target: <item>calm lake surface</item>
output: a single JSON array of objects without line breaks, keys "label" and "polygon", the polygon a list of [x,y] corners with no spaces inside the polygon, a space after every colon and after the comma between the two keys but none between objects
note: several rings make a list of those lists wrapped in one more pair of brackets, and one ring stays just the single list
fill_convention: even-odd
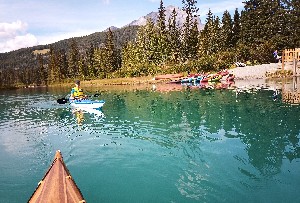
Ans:
[{"label": "calm lake surface", "polygon": [[52,162],[56,150],[60,149],[66,164],[87,202],[123,202],[127,203],[154,202],[278,202],[300,202],[300,106],[283,102],[283,91],[274,99],[274,91],[265,89],[237,91],[233,90],[215,90],[185,89],[169,92],[147,89],[123,91],[119,90],[104,90],[98,99],[104,99],[106,103],[101,111],[88,112],[71,110],[67,105],[57,105],[56,99],[63,97],[69,89],[42,88],[0,91],[0,202],[27,202],[39,182]]}]

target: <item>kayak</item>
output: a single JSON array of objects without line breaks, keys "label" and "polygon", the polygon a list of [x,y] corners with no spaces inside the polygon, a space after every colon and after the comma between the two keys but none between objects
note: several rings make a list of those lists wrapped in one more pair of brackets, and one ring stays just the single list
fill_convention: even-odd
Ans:
[{"label": "kayak", "polygon": [[55,155],[54,159],[50,167],[43,178],[38,184],[36,189],[30,198],[28,202],[33,203],[46,202],[50,202],[79,203],[86,203],[81,192],[77,186],[66,166],[64,162],[60,151],[58,150]]},{"label": "kayak", "polygon": [[226,80],[229,81],[234,81],[235,75],[233,74],[229,74]]},{"label": "kayak", "polygon": [[219,75],[225,76],[229,74],[229,72],[226,68],[225,70],[222,70],[217,73]]},{"label": "kayak", "polygon": [[88,99],[85,99],[81,100],[70,100],[70,105],[73,107],[83,109],[101,109],[105,103],[105,101],[103,100],[97,101],[93,101]]},{"label": "kayak", "polygon": [[215,75],[211,77],[210,77],[208,81],[211,82],[216,82],[220,80],[220,78],[221,80],[223,76],[221,75],[215,74],[217,75]]}]

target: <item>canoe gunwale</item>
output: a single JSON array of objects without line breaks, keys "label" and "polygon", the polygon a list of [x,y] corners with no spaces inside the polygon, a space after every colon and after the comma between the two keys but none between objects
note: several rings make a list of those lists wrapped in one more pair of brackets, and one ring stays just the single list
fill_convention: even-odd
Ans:
[{"label": "canoe gunwale", "polygon": [[[61,154],[59,150],[56,153],[55,157],[47,171],[42,179],[38,184],[38,185],[28,201],[29,202],[45,202],[45,199],[44,201],[40,199],[43,191],[44,183],[45,185],[45,180],[53,168],[56,163],[57,162],[59,161],[64,170],[66,174],[66,179],[69,179],[74,187],[71,186],[75,191],[72,192],[75,193],[80,196],[78,198],[82,200],[78,201],[79,203],[83,203],[87,202],[85,201],[81,192],[75,181],[73,179],[69,171],[64,162]],[[58,194],[60,192],[58,191],[57,191]],[[63,186],[67,187],[66,185]],[[56,193],[56,191],[54,192]],[[40,190],[42,191],[39,191]],[[38,197],[35,197],[36,196]]]}]

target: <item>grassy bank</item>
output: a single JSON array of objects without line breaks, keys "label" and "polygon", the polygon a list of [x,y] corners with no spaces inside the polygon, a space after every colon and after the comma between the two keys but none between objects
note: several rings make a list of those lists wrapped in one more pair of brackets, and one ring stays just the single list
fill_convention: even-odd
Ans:
[{"label": "grassy bank", "polygon": [[[94,87],[113,86],[121,86],[144,85],[151,84],[164,83],[169,80],[153,80],[153,77],[149,76],[145,77],[141,77],[127,78],[118,78],[108,79],[90,80],[86,81],[82,80],[81,82],[81,86],[86,87]],[[71,81],[66,83],[54,84],[48,86],[64,86],[68,87],[73,85],[74,83],[75,82]]]}]

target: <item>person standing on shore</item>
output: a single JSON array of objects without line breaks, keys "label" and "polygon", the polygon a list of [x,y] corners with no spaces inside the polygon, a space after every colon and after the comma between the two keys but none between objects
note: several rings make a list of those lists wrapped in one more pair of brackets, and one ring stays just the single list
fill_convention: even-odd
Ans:
[{"label": "person standing on shore", "polygon": [[276,49],[273,53],[274,59],[275,57],[276,62],[279,62],[281,60],[281,56],[278,55],[278,51]]},{"label": "person standing on shore", "polygon": [[80,87],[80,82],[79,80],[75,80],[75,87],[72,88],[71,93],[70,100],[74,100],[75,99],[77,100],[86,99],[86,96],[83,91]]}]

